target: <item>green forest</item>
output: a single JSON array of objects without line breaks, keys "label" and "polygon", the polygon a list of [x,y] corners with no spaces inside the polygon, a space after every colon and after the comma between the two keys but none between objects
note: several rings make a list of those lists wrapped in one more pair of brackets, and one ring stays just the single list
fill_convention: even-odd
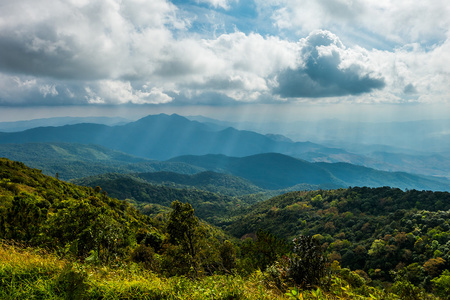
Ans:
[{"label": "green forest", "polygon": [[288,192],[263,201],[267,196],[245,183],[226,177],[217,177],[217,180],[230,180],[222,186],[231,186],[230,190],[202,190],[188,185],[195,185],[189,177],[182,177],[184,184],[175,186],[148,183],[145,178],[169,181],[169,174],[145,175],[104,175],[79,181],[78,185],[45,175],[40,170],[29,168],[23,163],[0,158],[0,299],[450,299],[450,194],[446,192],[403,190],[388,187],[378,188],[354,187],[344,189]]}]

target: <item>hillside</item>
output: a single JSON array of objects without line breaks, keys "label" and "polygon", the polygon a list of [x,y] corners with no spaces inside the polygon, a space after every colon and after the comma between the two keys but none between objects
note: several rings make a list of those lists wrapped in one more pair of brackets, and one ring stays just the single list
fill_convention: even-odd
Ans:
[{"label": "hillside", "polygon": [[450,267],[450,193],[411,190],[405,192],[400,189],[382,188],[354,188],[329,191],[297,192],[287,193],[259,203],[249,208],[226,229],[237,237],[261,230],[267,231],[280,237],[291,239],[301,234],[315,236],[326,251],[330,260],[337,260],[344,267],[363,270],[374,280],[393,280],[391,271],[405,269],[407,278],[416,285],[431,286],[430,280],[442,271]]},{"label": "hillside", "polygon": [[213,224],[219,225],[233,216],[235,211],[243,205],[248,204],[236,198],[196,189],[178,188],[151,184],[140,178],[131,174],[106,174],[102,175],[79,179],[74,182],[80,185],[94,187],[99,186],[112,197],[133,202],[145,213],[152,213],[155,208],[154,205],[169,207],[173,201],[177,200],[190,203],[195,210],[198,217]]},{"label": "hillside", "polygon": [[85,258],[95,250],[100,259],[107,260],[113,256],[124,256],[129,249],[136,241],[138,232],[149,233],[155,223],[125,202],[109,198],[98,189],[77,186],[43,175],[39,170],[27,168],[23,163],[0,159],[0,238],[12,240],[59,251],[65,250],[76,256]]},{"label": "hillside", "polygon": [[[221,294],[228,298],[238,294],[240,299],[250,299],[257,294],[262,299],[277,299],[277,292],[266,288],[259,279],[250,280],[228,274],[236,262],[236,248],[221,231],[199,221],[190,205],[179,202],[172,203],[170,212],[156,220],[143,215],[126,202],[110,198],[98,188],[81,187],[43,175],[40,170],[31,169],[22,163],[0,158],[0,274],[1,280],[0,299],[118,299],[185,299],[186,295],[191,299],[203,299],[210,294],[206,289],[221,289]],[[252,291],[257,286],[258,291]]]},{"label": "hillside", "polygon": [[159,171],[170,171],[185,174],[193,174],[204,170],[204,169],[180,163],[169,163],[156,161],[129,155],[119,151],[115,151],[102,146],[90,144],[89,145],[72,143],[30,143],[26,144],[0,144],[0,157],[5,157],[9,159],[23,162],[28,166],[42,170],[43,174],[55,176],[57,172],[60,179],[67,180],[101,174],[108,173],[154,172]]},{"label": "hillside", "polygon": [[239,177],[211,171],[200,172],[192,175],[161,171],[161,172],[142,173],[132,174],[134,176],[155,184],[161,184],[167,186],[174,186],[184,188],[194,187],[206,191],[231,196],[241,196],[249,194],[261,193],[266,191],[254,185],[248,181]]},{"label": "hillside", "polygon": [[[345,299],[402,299],[407,295],[415,295],[413,299],[436,299],[430,292],[445,296],[445,290],[450,258],[450,226],[449,222],[450,194],[425,191],[404,191],[388,188],[355,188],[325,191],[291,192],[233,212],[229,221],[221,226],[238,237],[244,234],[255,237],[234,244],[228,240],[223,232],[199,220],[190,204],[175,201],[155,219],[144,216],[126,202],[110,198],[100,187],[91,188],[78,186],[43,175],[40,170],[27,168],[23,163],[0,159],[0,274],[3,284],[0,294],[1,298],[99,298],[112,297],[150,299],[202,299],[219,294],[219,299],[251,299],[256,296],[260,299],[286,299],[285,291],[294,296],[298,291],[288,287],[298,284],[303,299],[332,299],[337,297]],[[186,197],[197,205],[206,204],[210,211],[228,210],[238,204],[236,199],[187,190],[165,189],[153,193],[147,203],[153,210],[163,208],[151,203],[165,203],[171,201],[165,196]],[[119,191],[140,194],[149,192],[149,184],[131,175],[106,175]],[[319,269],[322,275],[306,280],[314,284],[313,289],[289,269],[304,275]],[[304,253],[298,250],[309,246],[298,243],[299,239],[312,245],[313,252]],[[284,239],[297,238],[290,244]],[[140,189],[136,182],[144,184]],[[309,261],[301,266],[300,261]]]},{"label": "hillside", "polygon": [[196,166],[213,171],[229,173],[246,179],[260,187],[268,189],[280,189],[290,187],[302,183],[320,185],[326,188],[334,188],[354,186],[380,187],[385,186],[398,187],[404,189],[435,190],[446,191],[450,190],[450,183],[446,180],[397,172],[387,172],[345,163],[313,163],[276,153],[266,153],[245,157],[229,157],[221,155],[189,156],[178,157],[168,160],[172,162],[181,162]]}]

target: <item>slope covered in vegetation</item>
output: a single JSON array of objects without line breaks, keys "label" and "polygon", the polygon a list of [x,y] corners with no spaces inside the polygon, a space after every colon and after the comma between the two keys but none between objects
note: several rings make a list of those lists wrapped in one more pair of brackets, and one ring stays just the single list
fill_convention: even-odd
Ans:
[{"label": "slope covered in vegetation", "polygon": [[58,175],[60,179],[66,180],[108,173],[154,172],[159,171],[166,171],[175,172],[183,174],[192,174],[203,171],[204,169],[182,163],[175,163],[155,161],[126,154],[122,152],[109,149],[102,146],[91,144],[87,145],[74,143],[60,143],[55,142],[51,143],[4,144],[0,144],[0,157],[5,157],[11,160],[20,161],[31,167],[41,169],[44,174],[52,176]]},{"label": "slope covered in vegetation", "polygon": [[99,186],[111,196],[120,199],[130,201],[136,204],[143,213],[152,213],[155,204],[163,206],[169,207],[173,201],[177,200],[190,203],[195,209],[198,216],[204,220],[217,225],[233,216],[235,211],[243,205],[248,205],[238,198],[195,189],[179,188],[151,184],[140,178],[139,174],[104,174],[102,175],[84,178],[74,181],[78,184],[92,187]]},{"label": "slope covered in vegetation", "polygon": [[300,235],[314,236],[321,244],[330,261],[339,261],[342,266],[355,270],[362,270],[372,280],[380,282],[394,282],[399,272],[405,275],[409,281],[418,286],[431,289],[431,280],[450,267],[450,192],[410,191],[388,188],[356,188],[326,191],[300,192],[288,193],[257,204],[251,207],[227,229],[236,236],[241,236],[250,232],[265,230],[283,238],[290,239]]},{"label": "slope covered in vegetation", "polygon": [[174,201],[170,204],[171,209],[156,219],[145,216],[126,202],[110,198],[99,187],[91,188],[78,186],[43,175],[39,170],[27,168],[23,163],[0,159],[0,267],[0,297],[4,299],[30,298],[75,299],[252,299],[286,299],[425,299],[448,298],[450,275],[448,268],[449,254],[448,193],[419,192],[385,188],[376,189],[356,188],[343,190],[288,193],[257,204],[243,213],[228,229],[239,237],[244,231],[250,237],[242,241],[228,240],[225,233],[199,220],[190,204]]},{"label": "slope covered in vegetation", "polygon": [[154,224],[153,220],[143,215],[128,203],[107,197],[99,188],[96,189],[76,186],[44,175],[37,169],[29,169],[23,163],[0,159],[0,238],[19,241],[32,245],[36,245],[61,251],[65,251],[79,257],[86,257],[93,253],[103,259],[107,260],[115,256],[124,256],[136,242],[138,234],[152,232]]}]

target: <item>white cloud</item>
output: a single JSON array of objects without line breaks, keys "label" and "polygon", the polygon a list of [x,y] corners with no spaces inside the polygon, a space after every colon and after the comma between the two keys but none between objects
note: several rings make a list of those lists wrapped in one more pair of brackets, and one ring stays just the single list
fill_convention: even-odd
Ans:
[{"label": "white cloud", "polygon": [[450,2],[443,0],[431,0],[419,1],[399,0],[395,1],[385,0],[319,0],[315,1],[309,0],[257,0],[258,5],[265,10],[273,9],[272,17],[274,24],[281,29],[295,30],[303,36],[316,29],[325,29],[341,33],[345,32],[359,36],[368,35],[368,40],[372,34],[398,44],[416,42],[428,44],[444,38],[450,27]]},{"label": "white cloud", "polygon": [[172,33],[169,28],[184,28],[184,22],[176,18],[176,7],[165,0],[146,1],[142,0],[102,0],[83,2],[52,0],[34,1],[16,0],[13,4],[6,5],[0,12],[0,46],[3,50],[0,56],[0,68],[9,72],[61,78],[102,79],[123,76],[136,73],[135,68],[143,62],[153,62],[158,58],[166,45],[172,41]]},{"label": "white cloud", "polygon": [[[227,10],[230,8],[230,3],[234,2],[238,2],[240,0],[197,0],[198,3],[205,3],[217,8],[219,7],[224,9]],[[244,1],[246,0],[242,0]]]},{"label": "white cloud", "polygon": [[173,99],[158,88],[149,88],[145,85],[140,88],[133,88],[130,82],[108,80],[104,80],[98,82],[94,85],[85,88],[87,94],[86,98],[89,103],[100,104],[125,104],[129,103],[134,104],[155,104],[168,103]]},{"label": "white cloud", "polygon": [[57,96],[59,94],[54,85],[45,84],[45,85],[40,86],[39,89],[40,93],[44,96],[44,98],[48,96],[46,95]]},{"label": "white cloud", "polygon": [[[262,15],[269,13],[273,18],[264,21],[275,25],[283,32],[295,32],[299,38],[288,38],[236,31],[216,36],[212,34],[201,35],[201,30],[193,30],[193,20],[180,17],[187,15],[168,0],[4,0],[0,6],[0,105],[43,104],[49,105],[99,103],[111,104],[134,103],[172,103],[191,100],[209,103],[205,95],[215,95],[219,103],[272,101],[285,100],[272,93],[283,70],[307,70],[307,64],[312,58],[337,74],[346,75],[347,81],[338,84],[365,83],[369,85],[355,96],[341,91],[341,97],[330,99],[332,88],[322,95],[328,101],[371,102],[447,101],[445,96],[450,94],[450,31],[450,2],[442,0],[416,2],[412,6],[410,1],[364,0],[255,0]],[[229,9],[238,0],[200,0],[215,8]],[[390,45],[382,50],[357,44],[362,37],[375,46],[378,40]],[[382,90],[372,88],[370,79],[383,79],[386,87]],[[331,79],[324,84],[336,84],[340,80]],[[322,36],[317,34],[317,29],[325,29]],[[296,93],[307,98],[308,94]],[[317,93],[309,97],[321,96]]]},{"label": "white cloud", "polygon": [[381,89],[385,87],[384,79],[378,74],[373,74],[370,64],[360,59],[365,56],[363,52],[358,52],[357,49],[346,49],[338,37],[330,32],[322,30],[318,30],[312,32],[308,37],[299,41],[301,52],[300,60],[303,62],[298,66],[294,68],[291,67],[280,71],[277,77],[278,86],[273,89],[275,93],[288,98],[312,98],[335,97],[351,95],[359,95],[370,92],[374,90]]},{"label": "white cloud", "polygon": [[241,32],[237,32],[230,34],[224,34],[213,40],[202,40],[202,47],[211,55],[207,56],[208,61],[204,64],[210,67],[201,76],[191,77],[193,79],[182,85],[188,88],[202,89],[206,91],[220,91],[224,93],[228,96],[237,100],[248,101],[253,100],[262,93],[269,91],[268,82],[271,76],[280,69],[295,65],[296,61],[297,53],[299,49],[297,44],[281,40],[275,37],[263,37],[258,34],[253,34],[247,35]]}]

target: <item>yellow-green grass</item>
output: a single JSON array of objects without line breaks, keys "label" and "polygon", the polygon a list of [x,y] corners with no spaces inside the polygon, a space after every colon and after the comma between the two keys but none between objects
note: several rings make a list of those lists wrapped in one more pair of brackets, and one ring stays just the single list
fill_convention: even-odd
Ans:
[{"label": "yellow-green grass", "polygon": [[85,263],[60,258],[56,255],[36,248],[29,248],[11,243],[0,242],[0,299],[152,299],[180,299],[195,300],[212,299],[216,300],[249,299],[398,299],[398,296],[373,288],[369,288],[364,292],[354,290],[343,280],[333,277],[327,290],[315,289],[308,291],[299,291],[288,296],[275,288],[269,288],[265,282],[265,274],[259,270],[247,278],[236,275],[221,275],[205,276],[196,280],[184,277],[176,277],[166,278],[142,268],[134,263],[125,264],[121,267],[96,266]]},{"label": "yellow-green grass", "polygon": [[223,275],[208,276],[198,280],[181,277],[163,278],[134,264],[122,268],[98,267],[58,258],[56,255],[32,248],[27,248],[3,242],[0,245],[0,299],[281,299],[286,297],[278,292],[265,288],[261,275],[255,275],[249,278],[243,278],[239,276]]}]

